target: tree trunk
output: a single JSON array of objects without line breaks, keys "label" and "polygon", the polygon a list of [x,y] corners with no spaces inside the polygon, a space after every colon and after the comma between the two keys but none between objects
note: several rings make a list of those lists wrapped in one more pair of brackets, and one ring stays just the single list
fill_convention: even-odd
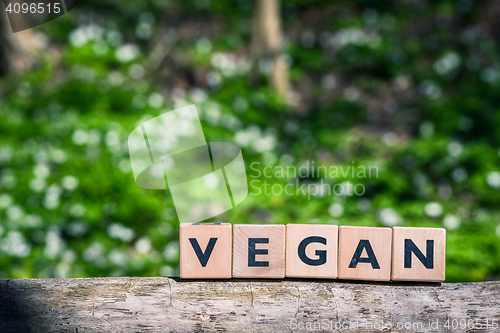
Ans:
[{"label": "tree trunk", "polygon": [[5,12],[0,13],[0,78],[8,74],[10,67],[9,50],[11,46],[7,37],[8,29],[9,29],[8,24],[8,20],[7,16]]},{"label": "tree trunk", "polygon": [[[13,33],[8,20],[7,14],[4,12],[0,14],[0,76],[4,76],[11,73],[22,72],[31,69],[39,60],[39,51],[43,49],[46,54],[49,51],[45,45],[42,38],[31,29],[27,29],[19,32]],[[19,16],[17,20],[28,20],[28,18],[24,16]]]},{"label": "tree trunk", "polygon": [[0,332],[80,332],[275,332],[372,332],[376,331],[393,332],[498,332],[500,323],[500,282],[466,283],[375,283],[327,280],[237,280],[202,280],[188,281],[171,278],[94,278],[84,279],[0,279]]},{"label": "tree trunk", "polygon": [[252,82],[257,81],[259,62],[263,57],[269,57],[272,63],[271,78],[271,85],[285,101],[288,101],[290,91],[290,87],[288,79],[287,67],[282,52],[281,21],[279,11],[279,0],[257,0],[255,4],[252,27],[251,55],[252,59],[252,65],[251,78]]}]

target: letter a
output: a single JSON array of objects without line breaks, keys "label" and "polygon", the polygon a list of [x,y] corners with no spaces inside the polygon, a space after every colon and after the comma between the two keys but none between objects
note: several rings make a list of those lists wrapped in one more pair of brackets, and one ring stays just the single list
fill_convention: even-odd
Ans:
[{"label": "letter a", "polygon": [[[356,268],[358,263],[371,263],[373,269],[380,269],[380,267],[377,260],[370,243],[369,240],[363,240],[363,239],[359,241],[359,242],[351,261],[349,265],[349,268]],[[367,258],[361,258],[362,253],[364,248],[365,249],[368,256]]]}]

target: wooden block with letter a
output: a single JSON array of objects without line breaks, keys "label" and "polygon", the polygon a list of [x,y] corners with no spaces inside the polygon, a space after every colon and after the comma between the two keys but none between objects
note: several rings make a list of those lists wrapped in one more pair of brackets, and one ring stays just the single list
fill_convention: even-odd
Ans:
[{"label": "wooden block with letter a", "polygon": [[418,281],[441,282],[445,280],[445,258],[446,236],[446,230],[442,228],[423,228],[401,227],[393,227],[393,235],[392,280],[399,281]]},{"label": "wooden block with letter a", "polygon": [[384,281],[389,281],[391,277],[391,250],[392,232],[391,228],[369,227],[339,226],[339,247],[338,270],[338,278],[343,279]]},{"label": "wooden block with letter a", "polygon": [[286,263],[285,268],[287,277],[312,278],[326,278],[333,279],[337,277],[338,234],[338,226],[334,225],[286,224]]},{"label": "wooden block with letter a", "polygon": [[179,236],[180,252],[179,256],[180,264],[180,277],[187,279],[231,278],[232,261],[232,228],[230,223],[183,223],[180,225]]},{"label": "wooden block with letter a", "polygon": [[285,271],[285,225],[234,225],[233,230],[233,277],[240,278],[283,278]]}]

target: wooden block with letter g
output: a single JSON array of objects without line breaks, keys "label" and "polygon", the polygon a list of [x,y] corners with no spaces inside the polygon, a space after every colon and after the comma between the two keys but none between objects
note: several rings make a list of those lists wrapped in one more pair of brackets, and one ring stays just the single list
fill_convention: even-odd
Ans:
[{"label": "wooden block with letter g", "polygon": [[180,255],[179,253],[180,269],[180,278],[189,279],[231,278],[232,261],[232,228],[230,223],[181,223],[179,233]]},{"label": "wooden block with letter g", "polygon": [[233,277],[238,278],[283,278],[285,271],[285,225],[234,225],[233,230]]},{"label": "wooden block with letter g", "polygon": [[286,224],[286,263],[285,268],[287,277],[296,277],[303,278],[307,277],[314,278],[326,278],[333,279],[337,277],[338,234],[338,225],[327,225],[291,224]]},{"label": "wooden block with letter g", "polygon": [[339,279],[367,280],[378,281],[389,281],[391,277],[391,250],[392,232],[391,228],[371,227],[339,226],[339,244],[338,275]]},{"label": "wooden block with letter g", "polygon": [[443,228],[423,228],[401,227],[393,227],[392,281],[418,281],[441,282],[445,280],[445,262],[446,230]]}]

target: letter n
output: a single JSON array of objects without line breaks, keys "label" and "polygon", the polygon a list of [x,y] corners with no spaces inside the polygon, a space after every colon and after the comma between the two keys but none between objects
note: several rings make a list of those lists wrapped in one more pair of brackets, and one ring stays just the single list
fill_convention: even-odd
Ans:
[{"label": "letter n", "polygon": [[427,269],[434,269],[433,261],[434,263],[434,240],[426,240],[426,257],[414,243],[411,239],[405,239],[404,250],[404,268],[412,268],[412,253],[414,253],[417,258]]}]

